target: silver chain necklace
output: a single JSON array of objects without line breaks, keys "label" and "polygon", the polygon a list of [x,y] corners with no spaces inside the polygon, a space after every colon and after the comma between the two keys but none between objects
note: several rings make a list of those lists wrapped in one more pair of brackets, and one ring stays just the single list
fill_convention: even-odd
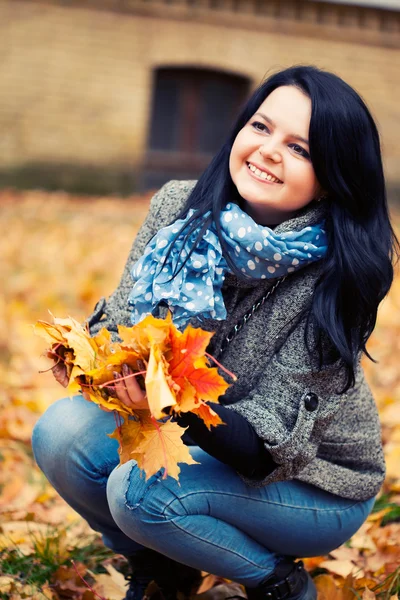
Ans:
[{"label": "silver chain necklace", "polygon": [[284,276],[276,281],[276,283],[268,289],[268,290],[252,307],[232,329],[222,342],[221,347],[221,351],[225,350],[228,345],[236,336],[244,326],[260,308],[266,301],[276,290],[281,283],[288,277]]}]

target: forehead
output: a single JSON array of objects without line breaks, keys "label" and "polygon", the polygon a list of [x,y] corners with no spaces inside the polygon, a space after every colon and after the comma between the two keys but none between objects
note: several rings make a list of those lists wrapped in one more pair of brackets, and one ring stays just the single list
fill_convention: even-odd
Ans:
[{"label": "forehead", "polygon": [[283,86],[274,90],[263,102],[255,112],[262,113],[272,121],[274,122],[277,127],[282,129],[288,133],[305,136],[308,134],[311,115],[311,99],[295,86]]}]

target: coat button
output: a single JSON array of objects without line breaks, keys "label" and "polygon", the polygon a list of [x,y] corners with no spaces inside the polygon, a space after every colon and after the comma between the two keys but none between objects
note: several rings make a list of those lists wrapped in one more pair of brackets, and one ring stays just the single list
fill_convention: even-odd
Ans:
[{"label": "coat button", "polygon": [[311,412],[315,411],[318,407],[319,400],[317,395],[312,392],[308,392],[310,393],[307,393],[304,399],[304,403],[306,410]]}]

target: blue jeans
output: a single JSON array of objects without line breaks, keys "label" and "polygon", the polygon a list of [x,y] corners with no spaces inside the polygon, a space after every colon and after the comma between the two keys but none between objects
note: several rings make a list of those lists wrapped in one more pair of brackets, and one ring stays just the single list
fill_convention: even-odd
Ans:
[{"label": "blue jeans", "polygon": [[248,487],[232,468],[218,461],[196,446],[190,447],[190,452],[199,465],[181,465],[180,484],[170,477],[162,480],[162,470],[146,481],[135,461],[130,461],[119,468],[118,443],[106,435],[116,429],[113,413],[106,413],[79,396],[65,398],[52,405],[36,424],[33,434],[33,450],[38,464],[54,487],[67,502],[86,519],[92,528],[102,533],[105,544],[118,553],[129,555],[145,546],[160,552],[179,562],[233,580],[249,587],[255,587],[271,572],[283,556],[304,557],[325,554],[343,543],[356,532],[371,511],[375,499],[360,502],[336,496],[313,486],[294,480],[275,483],[259,488]]}]

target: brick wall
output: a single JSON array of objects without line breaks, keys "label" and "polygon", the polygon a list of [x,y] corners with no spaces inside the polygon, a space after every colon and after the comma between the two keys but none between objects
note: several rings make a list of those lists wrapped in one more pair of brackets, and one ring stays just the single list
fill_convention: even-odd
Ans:
[{"label": "brick wall", "polygon": [[400,41],[396,48],[396,30],[386,32],[390,43],[383,46],[374,38],[374,43],[364,43],[343,40],[343,36],[324,35],[316,28],[305,35],[304,29],[286,26],[278,34],[267,18],[265,27],[251,25],[252,21],[243,16],[230,23],[206,18],[186,18],[183,13],[168,14],[168,6],[151,11],[128,11],[96,10],[92,7],[62,6],[53,2],[0,1],[0,73],[2,92],[0,96],[0,169],[10,169],[32,163],[61,163],[108,169],[139,170],[146,144],[152,85],[152,70],[159,66],[187,65],[220,69],[247,76],[257,85],[269,71],[296,63],[309,63],[335,71],[358,90],[370,106],[381,130],[387,176],[392,184],[400,185],[400,111],[398,99],[400,95]]}]

